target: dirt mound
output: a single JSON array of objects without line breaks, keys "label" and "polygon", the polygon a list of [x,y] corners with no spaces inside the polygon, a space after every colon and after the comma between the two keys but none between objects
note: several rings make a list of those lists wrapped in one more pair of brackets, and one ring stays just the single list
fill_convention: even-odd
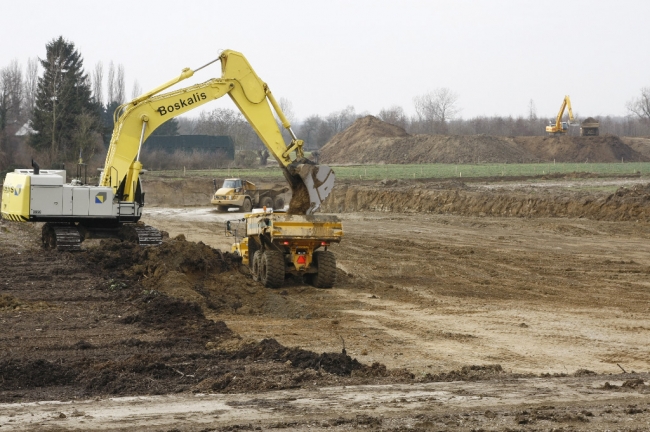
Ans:
[{"label": "dirt mound", "polygon": [[438,374],[426,374],[421,380],[425,382],[440,382],[463,381],[475,381],[493,379],[506,375],[500,364],[495,364],[493,365],[478,365],[464,366],[459,370],[451,371]]},{"label": "dirt mound", "polygon": [[337,375],[346,376],[350,376],[354,370],[364,369],[363,365],[345,353],[326,353],[318,354],[298,348],[288,348],[281,345],[274,339],[265,339],[258,343],[249,345],[244,347],[234,354],[232,358],[263,359],[286,362],[284,361],[289,361],[292,366],[304,369],[308,368],[317,370],[321,370]]},{"label": "dirt mound", "polygon": [[358,120],[346,130],[338,134],[322,148],[320,159],[323,163],[337,164],[366,163],[416,164],[429,163],[465,164],[470,163],[528,163],[545,161],[570,162],[593,162],[646,161],[650,159],[631,148],[617,137],[609,135],[592,137],[575,137],[569,136],[501,137],[485,135],[461,135],[457,136],[431,135],[409,135],[401,128],[385,123],[371,115]]},{"label": "dirt mound", "polygon": [[596,162],[605,163],[627,161],[648,161],[649,159],[626,144],[617,136],[607,134],[600,136],[578,137],[573,136],[513,137],[515,143],[538,159],[544,161],[569,162]]}]

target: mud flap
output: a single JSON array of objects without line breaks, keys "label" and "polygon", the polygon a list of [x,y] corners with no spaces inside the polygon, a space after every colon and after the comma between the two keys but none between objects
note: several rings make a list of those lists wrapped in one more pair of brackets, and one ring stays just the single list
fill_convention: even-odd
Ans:
[{"label": "mud flap", "polygon": [[296,172],[303,180],[309,195],[310,205],[305,214],[312,214],[320,207],[322,202],[329,196],[334,185],[335,177],[334,173],[331,168],[326,165],[301,164],[296,167]]}]

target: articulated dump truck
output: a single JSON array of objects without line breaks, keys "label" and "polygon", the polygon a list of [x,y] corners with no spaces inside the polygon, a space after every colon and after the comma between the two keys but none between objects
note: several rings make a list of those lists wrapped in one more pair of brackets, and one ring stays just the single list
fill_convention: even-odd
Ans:
[{"label": "articulated dump truck", "polygon": [[259,281],[265,286],[271,288],[278,288],[282,286],[287,275],[302,277],[306,282],[320,288],[332,288],[336,282],[336,258],[328,248],[333,243],[339,243],[343,235],[341,220],[335,215],[293,215],[285,213],[275,213],[269,209],[246,214],[243,219],[228,221],[226,225],[226,234],[236,236],[231,250],[242,257],[243,264],[248,265],[254,280]]}]

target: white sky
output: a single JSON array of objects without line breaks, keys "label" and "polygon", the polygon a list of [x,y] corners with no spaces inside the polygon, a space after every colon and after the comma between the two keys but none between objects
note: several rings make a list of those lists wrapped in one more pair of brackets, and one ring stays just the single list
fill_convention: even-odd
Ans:
[{"label": "white sky", "polygon": [[[144,92],[178,75],[184,67],[196,68],[217,57],[220,49],[240,50],[277,97],[289,98],[298,120],[313,114],[326,115],[352,104],[358,112],[378,113],[379,109],[397,104],[413,115],[413,97],[439,87],[448,87],[460,95],[459,103],[464,119],[480,115],[527,115],[529,100],[534,100],[539,116],[555,116],[565,94],[570,95],[574,112],[582,117],[598,115],[626,115],[625,102],[639,96],[641,87],[650,86],[650,2],[645,0],[539,1],[518,0],[452,1],[353,1],[283,1],[231,1],[168,0],[144,1],[0,0],[0,68],[16,58],[24,67],[29,57],[45,57],[45,44],[60,35],[74,43],[84,59],[85,70],[89,73],[97,62],[124,64],[127,98],[131,96],[133,81],[138,80]],[[182,85],[203,81],[221,74],[218,62]],[[227,97],[204,108],[210,110],[219,106],[235,108]]]}]

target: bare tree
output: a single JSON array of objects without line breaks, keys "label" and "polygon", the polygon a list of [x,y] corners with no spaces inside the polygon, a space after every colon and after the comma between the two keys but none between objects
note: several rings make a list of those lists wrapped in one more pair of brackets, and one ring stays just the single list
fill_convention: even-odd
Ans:
[{"label": "bare tree", "polygon": [[350,126],[359,116],[356,112],[354,106],[347,106],[346,108],[340,111],[334,112],[327,116],[326,121],[332,129],[333,134],[336,134],[344,130]]},{"label": "bare tree", "polygon": [[135,80],[133,84],[133,85],[131,96],[133,100],[142,94],[142,89],[138,81],[139,80]]},{"label": "bare tree", "polygon": [[115,84],[115,101],[119,104],[124,104],[126,95],[125,90],[125,76],[124,67],[122,64],[118,64],[117,73]]},{"label": "bare tree", "polygon": [[109,64],[107,78],[107,105],[115,101],[116,97],[115,80],[115,66],[112,60]]},{"label": "bare tree", "polygon": [[8,66],[0,70],[0,130],[4,130],[8,124],[15,124],[23,121],[22,110],[23,106],[24,90],[22,76],[22,71],[17,60],[13,60]]},{"label": "bare tree", "polygon": [[431,133],[447,133],[447,122],[455,119],[456,115],[460,112],[460,108],[457,106],[459,95],[448,88],[439,88],[423,95],[414,97],[414,103],[416,112],[419,119],[425,126],[425,130]]},{"label": "bare tree", "polygon": [[38,85],[39,63],[37,58],[28,58],[24,84],[24,108],[27,118],[31,117],[35,104]]},{"label": "bare tree", "polygon": [[231,109],[225,108],[218,108],[208,112],[201,112],[194,131],[196,134],[215,135],[213,136],[226,135],[231,136],[237,148],[241,150],[260,148],[261,144],[259,139],[249,123],[246,120],[242,114]]},{"label": "bare tree", "polygon": [[93,98],[96,103],[103,106],[103,63],[100,61],[96,63],[96,64],[94,69],[92,73],[92,88]]},{"label": "bare tree", "polygon": [[630,100],[627,104],[627,108],[630,113],[636,116],[641,120],[646,122],[650,122],[650,87],[645,87],[641,89],[641,96],[637,99]]},{"label": "bare tree", "polygon": [[396,105],[386,109],[382,109],[377,116],[383,121],[406,129],[408,126],[409,121],[402,107]]},{"label": "bare tree", "polygon": [[537,113],[536,106],[533,100],[534,99],[530,99],[528,106],[528,112],[529,110],[528,116],[529,121],[533,121],[537,119]]},{"label": "bare tree", "polygon": [[79,149],[80,160],[82,158],[87,161],[91,161],[98,147],[101,148],[102,144],[101,135],[96,132],[95,124],[97,120],[94,116],[85,111],[77,116],[77,123],[72,135],[73,145]]}]

